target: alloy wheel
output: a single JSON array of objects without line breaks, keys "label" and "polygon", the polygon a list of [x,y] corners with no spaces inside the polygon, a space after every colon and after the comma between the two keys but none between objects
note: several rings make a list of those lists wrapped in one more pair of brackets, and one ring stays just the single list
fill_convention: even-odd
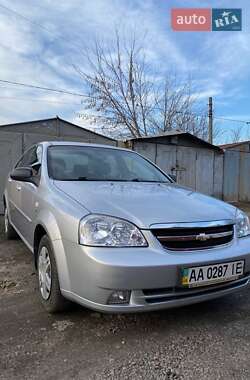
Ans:
[{"label": "alloy wheel", "polygon": [[45,246],[43,247],[42,247],[39,253],[38,267],[39,283],[40,290],[42,297],[44,300],[48,300],[49,297],[51,292],[51,264],[48,250]]}]

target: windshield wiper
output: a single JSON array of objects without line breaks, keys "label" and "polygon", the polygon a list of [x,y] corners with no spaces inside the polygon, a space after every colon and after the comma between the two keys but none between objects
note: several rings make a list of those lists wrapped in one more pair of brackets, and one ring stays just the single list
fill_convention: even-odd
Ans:
[{"label": "windshield wiper", "polygon": [[78,180],[87,181],[94,181],[109,182],[126,182],[129,180],[117,179],[111,179],[107,178],[103,179],[99,178],[91,178],[83,177],[79,177]]},{"label": "windshield wiper", "polygon": [[109,182],[136,182],[157,183],[169,183],[166,181],[146,180],[141,179],[137,178],[129,179],[109,179],[93,178],[89,178],[84,176],[80,176],[76,178],[67,178],[63,179],[61,178],[55,180],[64,181],[90,181]]},{"label": "windshield wiper", "polygon": [[[95,181],[112,182],[128,182],[135,181],[132,179],[133,180],[127,179],[117,179],[107,178],[103,179],[99,178],[93,178],[83,177],[79,177],[76,179],[74,180],[85,181]],[[142,181],[136,179],[134,180],[140,182]]]},{"label": "windshield wiper", "polygon": [[56,181],[87,181],[90,180],[86,178],[88,177],[78,177],[76,178],[55,178]]},{"label": "windshield wiper", "polygon": [[69,179],[65,179],[65,181],[92,181],[109,182],[127,182],[130,180],[116,179],[106,179],[96,178],[92,178],[84,177],[80,176],[80,177]]},{"label": "windshield wiper", "polygon": [[139,182],[154,183],[168,183],[167,181],[163,181],[151,180],[145,180],[137,178],[134,178],[130,180],[133,182]]}]

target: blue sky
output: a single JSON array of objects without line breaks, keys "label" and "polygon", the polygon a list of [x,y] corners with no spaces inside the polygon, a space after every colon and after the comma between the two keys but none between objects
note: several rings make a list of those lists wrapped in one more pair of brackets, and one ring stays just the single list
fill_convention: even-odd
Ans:
[{"label": "blue sky", "polygon": [[[0,6],[0,79],[29,83],[71,91],[84,92],[84,85],[71,64],[84,68],[86,64],[85,59],[81,52],[96,38],[109,41],[113,35],[114,29],[118,27],[126,34],[135,29],[138,36],[147,33],[147,58],[154,69],[156,76],[161,70],[174,71],[181,78],[190,76],[194,84],[194,89],[200,100],[202,106],[206,107],[208,95],[214,97],[215,115],[231,119],[250,120],[249,100],[250,96],[250,8],[249,1],[245,0],[235,2],[231,0],[224,1],[160,0],[64,0],[31,0],[13,1],[0,0],[0,4],[13,10],[34,21],[35,25]],[[50,117],[57,115],[88,128],[88,123],[77,116],[82,109],[81,98],[27,89],[0,83],[0,124]],[[170,25],[170,10],[175,7],[242,8],[243,18],[243,32],[172,32]],[[216,120],[217,128],[226,131],[219,142],[230,141],[230,130],[243,126],[242,138],[250,138],[250,126],[239,123]],[[40,24],[43,28],[37,26],[36,22]]]}]

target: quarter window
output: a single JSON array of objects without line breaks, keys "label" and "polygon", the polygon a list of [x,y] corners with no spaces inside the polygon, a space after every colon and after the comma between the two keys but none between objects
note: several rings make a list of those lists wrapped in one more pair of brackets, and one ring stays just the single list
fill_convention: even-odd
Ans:
[{"label": "quarter window", "polygon": [[42,145],[37,145],[39,146],[34,146],[32,147],[26,152],[24,154],[17,164],[15,168],[22,167],[28,167],[26,166],[32,167],[33,171],[33,179],[31,182],[38,186],[40,181],[41,173],[42,150]]},{"label": "quarter window", "polygon": [[41,163],[41,151],[42,147],[40,146],[34,146],[31,148],[26,152],[24,154],[17,164],[16,167],[20,167],[33,166],[34,164],[38,164]]}]

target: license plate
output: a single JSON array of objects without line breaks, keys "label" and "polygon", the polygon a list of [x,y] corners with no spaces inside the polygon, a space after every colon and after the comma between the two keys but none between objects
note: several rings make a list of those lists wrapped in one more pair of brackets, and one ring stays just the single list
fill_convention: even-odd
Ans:
[{"label": "license plate", "polygon": [[203,266],[187,268],[182,269],[181,282],[183,286],[188,287],[197,287],[209,285],[216,283],[230,281],[237,279],[244,274],[244,260],[237,261]]}]

